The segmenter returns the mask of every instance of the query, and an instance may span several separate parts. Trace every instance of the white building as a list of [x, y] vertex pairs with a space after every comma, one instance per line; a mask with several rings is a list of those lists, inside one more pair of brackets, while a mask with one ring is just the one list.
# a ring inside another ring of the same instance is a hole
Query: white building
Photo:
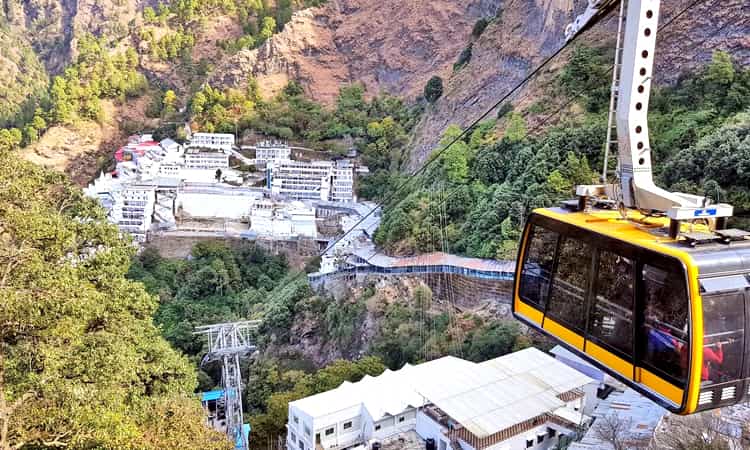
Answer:
[[303, 200], [313, 200], [343, 202], [354, 202], [353, 187], [354, 177], [352, 164], [347, 161], [308, 161], [281, 161], [269, 162], [268, 167], [269, 172], [270, 188], [273, 194], [286, 196], [291, 198]]
[[255, 149], [255, 158], [256, 164], [260, 164], [264, 165], [272, 162], [287, 161], [291, 159], [291, 148], [286, 143], [275, 141], [264, 141], [256, 144]]
[[229, 160], [230, 152], [213, 147], [197, 147], [192, 145], [185, 150], [185, 168], [190, 169], [212, 170], [221, 169], [225, 169], [229, 167]]
[[231, 150], [235, 143], [235, 137], [233, 134], [219, 133], [194, 133], [191, 138], [189, 146], [194, 147], [210, 148], [220, 150]]
[[253, 204], [263, 197], [263, 193], [256, 189], [228, 186], [206, 183], [185, 183], [177, 193], [177, 209], [185, 215], [194, 218], [222, 218], [230, 220], [240, 220], [245, 221], [249, 220]]
[[434, 440], [437, 450], [546, 450], [552, 448], [565, 436], [572, 435], [579, 425], [587, 423], [589, 418], [580, 411], [583, 405], [583, 387], [593, 381], [588, 377], [534, 348], [530, 348], [482, 363], [475, 363], [452, 357], [446, 357], [415, 366], [407, 365], [397, 371], [387, 371], [376, 377], [366, 377], [355, 383], [345, 382], [336, 389], [289, 403], [287, 450], [337, 449], [353, 447], [370, 448], [372, 444], [407, 431], [415, 431], [421, 438]]
[[624, 391], [614, 392], [598, 404], [592, 415], [595, 419], [594, 423], [581, 440], [572, 444], [568, 449], [573, 450], [615, 450], [614, 442], [608, 440], [606, 436], [611, 436], [614, 429], [617, 436], [612, 436], [627, 448], [640, 449], [649, 448], [656, 429], [662, 419], [668, 412], [663, 408], [631, 389], [627, 389]]
[[156, 187], [153, 185], [143, 184], [145, 185], [133, 184], [124, 187], [121, 191], [115, 193], [115, 201], [113, 207], [110, 212], [110, 220], [116, 224], [121, 231], [131, 234], [135, 240], [142, 242], [146, 240], [147, 234], [151, 227], [156, 197]]
[[294, 202], [284, 205], [268, 200], [258, 200], [252, 206], [250, 214], [250, 229], [259, 235], [277, 237], [303, 236], [313, 238], [317, 237], [317, 229], [315, 209], [300, 202]]

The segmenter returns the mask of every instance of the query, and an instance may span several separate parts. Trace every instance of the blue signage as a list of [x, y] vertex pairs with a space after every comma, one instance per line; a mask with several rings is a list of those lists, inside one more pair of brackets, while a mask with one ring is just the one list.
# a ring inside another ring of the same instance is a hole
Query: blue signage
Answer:
[[713, 208], [715, 209], [706, 209], [696, 210], [694, 213], [694, 217], [706, 217], [715, 216], [717, 213], [717, 209]]

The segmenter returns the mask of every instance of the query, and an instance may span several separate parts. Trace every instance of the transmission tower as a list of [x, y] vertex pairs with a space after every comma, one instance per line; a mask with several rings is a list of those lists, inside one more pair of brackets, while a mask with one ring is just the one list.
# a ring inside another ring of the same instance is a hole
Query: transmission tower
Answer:
[[232, 323], [226, 323], [197, 327], [195, 334], [201, 334], [206, 335], [208, 343], [208, 352], [201, 362], [201, 367], [209, 362], [220, 361], [222, 366], [222, 383], [224, 394], [226, 421], [226, 433], [235, 444], [238, 450], [248, 450], [248, 438], [243, 428], [244, 424], [242, 402], [242, 379], [240, 369], [240, 359], [252, 355], [256, 350], [256, 346], [251, 343], [250, 336], [250, 331], [257, 328], [261, 321], [243, 321]]

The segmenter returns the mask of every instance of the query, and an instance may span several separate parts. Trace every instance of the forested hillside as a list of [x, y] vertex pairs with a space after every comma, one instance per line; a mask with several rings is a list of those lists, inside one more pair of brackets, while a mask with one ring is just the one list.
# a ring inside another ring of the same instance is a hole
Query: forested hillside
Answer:
[[104, 219], [103, 210], [60, 174], [49, 172], [4, 151], [0, 156], [0, 297], [0, 448], [201, 449], [229, 449], [223, 436], [204, 428], [200, 405], [192, 393], [196, 386], [196, 372], [187, 360], [171, 347], [151, 321], [157, 302], [140, 284], [124, 278], [135, 249]]
[[[245, 391], [244, 406], [253, 427], [253, 448], [266, 448], [268, 441], [283, 433], [287, 411], [286, 402], [336, 387], [344, 380], [356, 381], [365, 374], [375, 375], [387, 367], [395, 370], [407, 363], [417, 363], [450, 354], [476, 361], [481, 361], [532, 345], [532, 338], [522, 333], [519, 325], [511, 319], [457, 309], [453, 302], [433, 298], [431, 290], [422, 282], [396, 281], [379, 289], [373, 284], [351, 288], [338, 296], [313, 292], [304, 275], [289, 270], [284, 257], [270, 256], [253, 244], [216, 241], [196, 244], [188, 261], [162, 258], [153, 248], [147, 248], [133, 260], [128, 276], [143, 283], [148, 291], [158, 296], [160, 302], [153, 318], [168, 341], [187, 355], [197, 367], [206, 349], [201, 338], [192, 334], [196, 326], [245, 319], [259, 319], [263, 321], [255, 338], [261, 355], [245, 368], [251, 388]], [[200, 390], [211, 390], [220, 384], [219, 366], [207, 365], [199, 370]]]
[[[534, 208], [549, 206], [572, 195], [574, 184], [595, 182], [602, 163], [608, 101], [609, 57], [600, 50], [580, 46], [545, 96], [532, 105], [534, 112], [552, 114], [553, 97], [574, 98], [580, 113], [562, 119], [561, 124], [550, 129], [527, 127], [521, 114], [502, 109], [499, 117], [478, 127], [470, 137], [451, 146], [403, 198], [386, 209], [383, 223], [376, 235], [377, 242], [395, 253], [433, 251], [442, 248], [443, 238], [452, 252], [487, 258], [514, 258], [523, 218]], [[676, 85], [657, 89], [651, 101], [650, 125], [656, 174], [662, 184], [674, 190], [707, 195], [715, 200], [733, 203], [741, 216], [750, 210], [750, 183], [745, 170], [750, 153], [750, 71], [734, 62], [728, 54], [717, 51], [711, 63], [696, 73], [686, 74]], [[448, 128], [442, 142], [446, 144], [459, 134], [459, 128]], [[500, 137], [495, 136], [496, 126], [504, 131]], [[441, 239], [434, 239], [441, 228], [444, 232]]]

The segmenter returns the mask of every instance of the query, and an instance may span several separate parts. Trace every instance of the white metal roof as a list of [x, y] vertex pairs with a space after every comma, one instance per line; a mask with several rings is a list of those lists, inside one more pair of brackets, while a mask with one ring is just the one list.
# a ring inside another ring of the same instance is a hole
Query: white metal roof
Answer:
[[313, 417], [320, 417], [361, 404], [375, 421], [388, 414], [395, 415], [410, 407], [418, 407], [431, 402], [480, 439], [544, 413], [553, 413], [566, 404], [556, 396], [594, 381], [588, 377], [534, 348], [530, 348], [478, 364], [449, 356], [415, 366], [407, 365], [397, 371], [387, 371], [376, 377], [367, 377], [356, 383], [345, 383], [336, 389], [290, 403]]
[[466, 370], [455, 371], [449, 379], [431, 378], [424, 381], [419, 389], [420, 393], [477, 437], [482, 438], [544, 413], [552, 413], [566, 404], [556, 396], [594, 381], [534, 347], [474, 365]]

